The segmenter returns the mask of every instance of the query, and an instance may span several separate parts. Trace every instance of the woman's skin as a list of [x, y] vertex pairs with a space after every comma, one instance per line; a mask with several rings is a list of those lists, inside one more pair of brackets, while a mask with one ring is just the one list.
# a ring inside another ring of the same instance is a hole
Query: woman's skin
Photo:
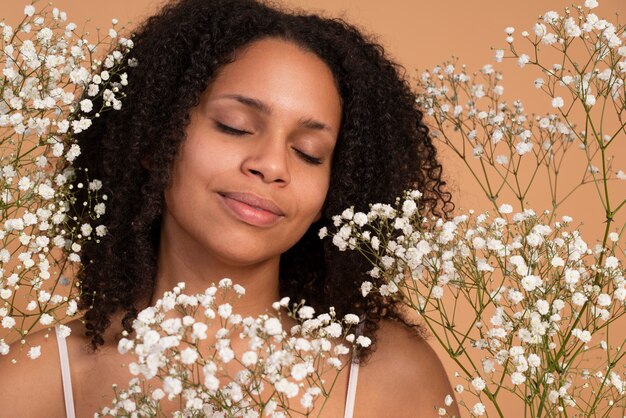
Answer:
[[[222, 68], [192, 110], [186, 138], [174, 164], [170, 185], [166, 190], [155, 291], [151, 303], [182, 280], [186, 283], [185, 293], [198, 293], [224, 276], [246, 287], [246, 296], [233, 303], [234, 311], [244, 316], [262, 314], [279, 298], [278, 281], [280, 255], [294, 245], [319, 216], [328, 189], [332, 156], [341, 122], [341, 101], [330, 69], [314, 54], [284, 40], [264, 39], [250, 44], [237, 55], [235, 61]], [[369, 362], [360, 368], [354, 416], [360, 418], [438, 416], [435, 406], [442, 406], [445, 395], [453, 392], [438, 358], [426, 342], [402, 325], [382, 320], [377, 347]], [[21, 355], [18, 364], [11, 364], [9, 356], [0, 358], [0, 417], [65, 417], [65, 411], [57, 346], [54, 332], [41, 331], [28, 337], [29, 345], [42, 345], [42, 356], [32, 361]], [[106, 343], [95, 355], [88, 352], [89, 343], [78, 320], [71, 321], [72, 334], [67, 339], [77, 417], [90, 417], [103, 406], [110, 405], [113, 393], [111, 385], [116, 382], [123, 388], [131, 377], [126, 366], [133, 357], [117, 354], [117, 343], [121, 330], [118, 315], [105, 335]], [[320, 417], [343, 417], [349, 370], [347, 366], [341, 372]], [[233, 348], [240, 356], [246, 347], [233, 342]], [[450, 415], [459, 416], [457, 408], [449, 408]], [[20, 349], [13, 346], [12, 355]], [[316, 405], [319, 411], [323, 398]]]
[[[173, 168], [171, 185], [165, 192], [165, 209], [162, 223], [156, 293], [160, 295], [180, 281], [185, 281], [187, 291], [202, 292], [208, 284], [228, 276], [243, 286], [255, 297], [245, 298], [237, 309], [240, 314], [259, 314], [279, 298], [278, 279], [280, 255], [294, 245], [319, 216], [329, 186], [331, 159], [341, 121], [341, 103], [331, 71], [320, 59], [290, 43], [276, 40], [262, 40], [246, 48], [235, 62], [224, 67], [201, 97], [199, 105], [193, 109], [185, 140]], [[259, 210], [236, 199], [258, 199], [273, 201], [275, 215], [266, 210]]]

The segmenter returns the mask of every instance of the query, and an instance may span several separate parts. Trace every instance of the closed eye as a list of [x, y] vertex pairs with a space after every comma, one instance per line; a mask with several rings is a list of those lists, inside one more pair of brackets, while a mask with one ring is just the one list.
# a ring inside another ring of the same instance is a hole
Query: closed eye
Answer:
[[314, 165], [318, 165], [322, 164], [322, 160], [320, 158], [314, 157], [299, 150], [295, 148], [293, 148], [300, 157], [306, 162]]
[[[221, 131], [227, 134], [237, 136], [251, 135], [253, 133], [247, 131], [236, 129], [216, 121], [215, 122], [216, 127]], [[322, 159], [315, 157], [303, 152], [296, 148], [293, 148], [295, 152], [299, 155], [301, 159], [310, 164], [317, 165], [322, 164]]]
[[217, 128], [221, 131], [229, 135], [242, 136], [251, 134], [251, 132], [241, 130], [233, 128], [216, 121], [215, 123]]

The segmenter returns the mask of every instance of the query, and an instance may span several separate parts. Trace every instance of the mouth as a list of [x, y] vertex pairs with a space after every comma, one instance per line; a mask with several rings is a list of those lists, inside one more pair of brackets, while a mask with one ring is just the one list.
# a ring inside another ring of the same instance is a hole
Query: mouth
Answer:
[[281, 208], [272, 201], [249, 193], [233, 192], [219, 192], [218, 194], [233, 216], [246, 223], [256, 226], [270, 226], [274, 224], [284, 217], [285, 215]]

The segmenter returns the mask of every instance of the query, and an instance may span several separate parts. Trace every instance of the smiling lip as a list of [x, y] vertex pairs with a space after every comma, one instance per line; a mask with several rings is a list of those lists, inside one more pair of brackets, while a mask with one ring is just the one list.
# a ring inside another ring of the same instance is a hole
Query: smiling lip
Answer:
[[225, 204], [235, 216], [246, 223], [258, 226], [268, 226], [273, 224], [284, 216], [284, 212], [272, 201], [248, 193], [230, 192], [221, 192], [217, 193], [222, 197]]

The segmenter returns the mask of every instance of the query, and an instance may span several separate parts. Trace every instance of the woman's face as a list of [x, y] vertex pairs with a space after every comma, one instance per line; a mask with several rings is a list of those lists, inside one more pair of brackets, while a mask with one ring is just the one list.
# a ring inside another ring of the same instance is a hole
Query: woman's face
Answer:
[[200, 252], [218, 262], [244, 266], [277, 258], [298, 241], [313, 222], [319, 218], [329, 185], [331, 161], [341, 121], [341, 103], [331, 70], [316, 56], [287, 41], [275, 39], [264, 39], [250, 44], [239, 53], [236, 60], [221, 69], [200, 99], [199, 105], [191, 110], [186, 136], [174, 165], [170, 186], [165, 190], [164, 237], [180, 251]]

